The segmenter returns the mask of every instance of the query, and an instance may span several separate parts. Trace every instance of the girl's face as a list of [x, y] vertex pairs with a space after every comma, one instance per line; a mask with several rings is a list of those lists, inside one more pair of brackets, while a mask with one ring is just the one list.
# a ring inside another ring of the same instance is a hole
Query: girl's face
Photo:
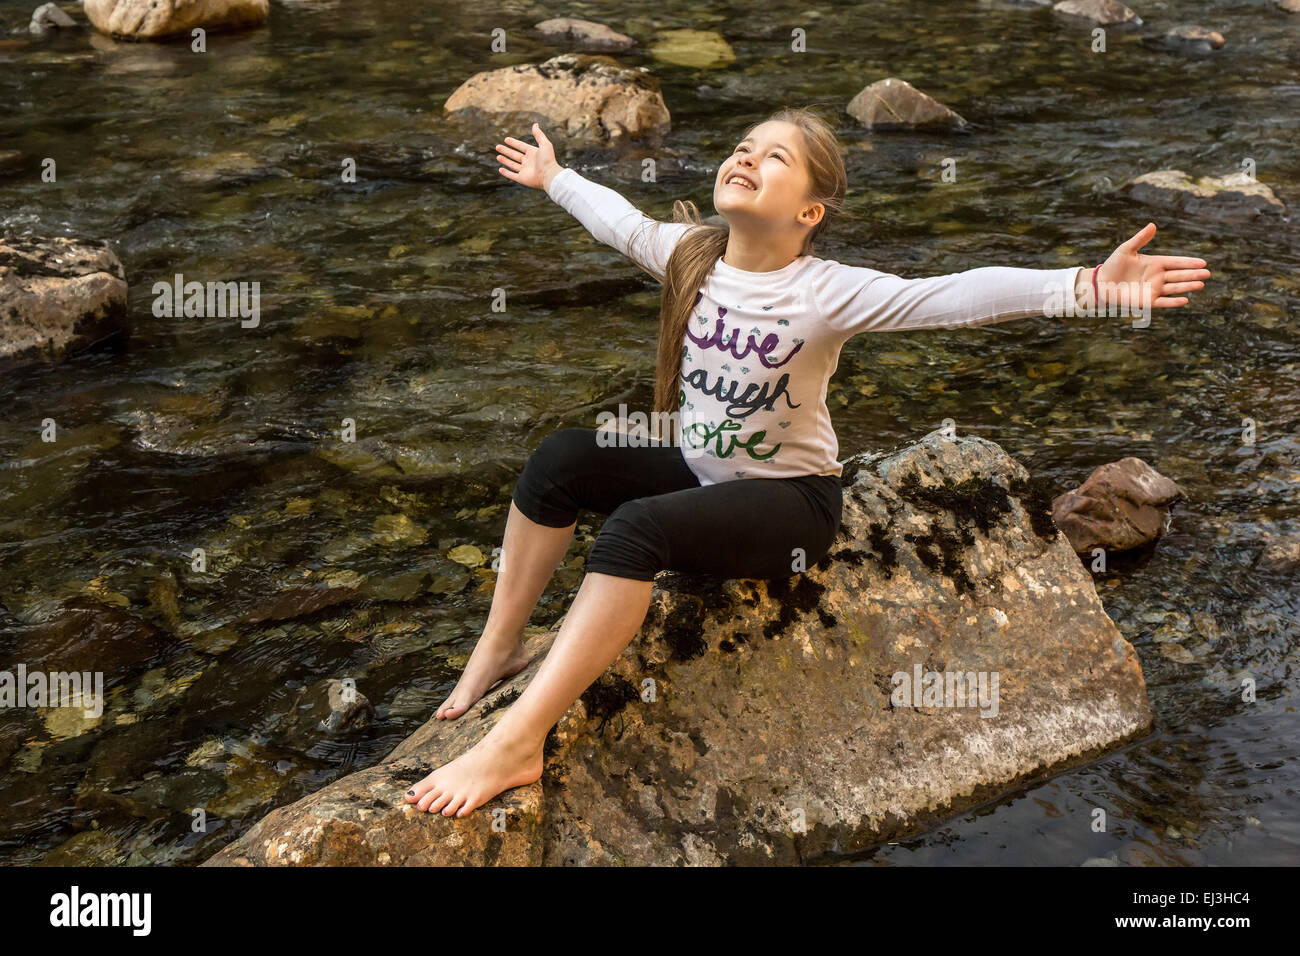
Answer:
[[[768, 121], [756, 127], [721, 164], [715, 184], [714, 207], [733, 226], [740, 224], [753, 227], [812, 225], [821, 217], [814, 212], [810, 221], [800, 220], [801, 214], [808, 210], [809, 181], [803, 154], [803, 134], [799, 127], [786, 122]], [[749, 183], [732, 182], [734, 176], [743, 176]]]

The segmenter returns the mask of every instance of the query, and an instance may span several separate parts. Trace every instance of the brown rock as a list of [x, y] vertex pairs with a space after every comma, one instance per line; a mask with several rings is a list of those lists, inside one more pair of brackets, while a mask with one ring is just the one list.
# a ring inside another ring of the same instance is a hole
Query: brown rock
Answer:
[[106, 34], [137, 39], [151, 39], [189, 33], [198, 26], [207, 30], [232, 29], [258, 25], [266, 21], [269, 13], [269, 0], [85, 0], [84, 6], [87, 17], [95, 28]]
[[589, 145], [610, 145], [665, 133], [670, 127], [670, 117], [655, 78], [647, 70], [622, 67], [610, 57], [571, 53], [558, 55], [540, 64], [519, 65], [477, 74], [465, 81], [448, 99], [444, 107], [448, 113], [473, 110], [492, 115], [497, 121], [554, 124], [558, 129], [546, 133]]
[[555, 45], [562, 45], [578, 51], [595, 53], [624, 52], [637, 44], [634, 39], [613, 30], [604, 24], [576, 18], [563, 17], [549, 19], [535, 24], [534, 28], [545, 42]]
[[1191, 215], [1203, 215], [1217, 218], [1247, 220], [1263, 215], [1282, 215], [1287, 207], [1268, 186], [1242, 172], [1222, 177], [1202, 177], [1195, 181], [1182, 170], [1160, 170], [1136, 177], [1119, 190], [1136, 201], [1176, 208]]
[[103, 246], [66, 238], [30, 238], [0, 239], [0, 369], [56, 358], [90, 347], [124, 328], [127, 287], [121, 263], [110, 249]]
[[[454, 721], [429, 721], [375, 767], [342, 778], [316, 794], [273, 812], [205, 865], [566, 864], [719, 864], [794, 863], [824, 858], [918, 831], [1047, 770], [1077, 762], [1147, 729], [1151, 717], [1138, 658], [1104, 611], [1089, 575], [1050, 520], [1047, 500], [1021, 466], [990, 441], [933, 433], [896, 451], [851, 459], [846, 465], [843, 527], [831, 553], [807, 572], [772, 581], [716, 580], [661, 573], [640, 635], [562, 718], [547, 740], [542, 780], [497, 797], [462, 819], [417, 813], [402, 802], [405, 787], [479, 741], [534, 676], [560, 625], [531, 639], [532, 663]], [[917, 670], [999, 676], [998, 690], [983, 710], [943, 700], [895, 700], [898, 680]]]
[[967, 121], [950, 109], [901, 79], [891, 77], [871, 84], [859, 92], [846, 107], [847, 112], [868, 129], [952, 129], [967, 126]]
[[1098, 467], [1079, 488], [1057, 497], [1052, 503], [1053, 519], [1078, 553], [1088, 553], [1098, 546], [1113, 551], [1122, 551], [1145, 545], [1160, 535], [1166, 523], [1171, 505], [1185, 496], [1176, 483], [1162, 475], [1139, 458], [1127, 457]]
[[1277, 5], [1286, 12], [1295, 13], [1300, 13], [1300, 0], [1277, 0]]
[[1166, 39], [1172, 42], [1200, 46], [1215, 50], [1223, 48], [1226, 42], [1222, 34], [1197, 25], [1188, 24], [1174, 27], [1166, 35]]
[[1063, 14], [1084, 18], [1105, 26], [1127, 24], [1136, 26], [1143, 23], [1136, 12], [1117, 0], [1064, 0], [1055, 4], [1054, 9]]

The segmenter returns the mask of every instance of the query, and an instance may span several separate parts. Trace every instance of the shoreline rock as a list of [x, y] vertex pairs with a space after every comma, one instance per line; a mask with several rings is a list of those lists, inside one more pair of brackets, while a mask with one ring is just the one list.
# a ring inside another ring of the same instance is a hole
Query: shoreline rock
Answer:
[[1120, 188], [1120, 192], [1139, 202], [1174, 207], [1190, 215], [1204, 215], [1228, 219], [1253, 219], [1262, 215], [1284, 215], [1287, 207], [1268, 186], [1242, 172], [1220, 177], [1204, 176], [1195, 181], [1181, 169], [1155, 171], [1138, 176]]
[[[406, 787], [482, 738], [534, 675], [563, 621], [529, 641], [533, 662], [453, 722], [431, 719], [375, 766], [341, 778], [314, 794], [273, 811], [203, 865], [702, 865], [791, 864], [827, 859], [921, 830], [1044, 773], [1090, 759], [1147, 731], [1152, 718], [1138, 657], [1104, 610], [1090, 576], [1048, 514], [1049, 494], [997, 445], [972, 435], [949, 439], [937, 431], [891, 451], [852, 458], [845, 464], [843, 525], [830, 553], [805, 573], [766, 582], [659, 574], [645, 623], [629, 647], [566, 713], [548, 737], [542, 780], [498, 796], [463, 819], [419, 812], [402, 801]], [[974, 708], [937, 698], [899, 699], [901, 683], [917, 674], [984, 674], [998, 689]]]

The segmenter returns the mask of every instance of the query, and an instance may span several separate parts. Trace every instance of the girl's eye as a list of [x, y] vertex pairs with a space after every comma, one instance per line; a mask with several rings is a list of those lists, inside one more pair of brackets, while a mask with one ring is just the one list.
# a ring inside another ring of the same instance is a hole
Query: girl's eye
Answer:
[[786, 162], [784, 158], [781, 154], [777, 153], [772, 154], [784, 163]]

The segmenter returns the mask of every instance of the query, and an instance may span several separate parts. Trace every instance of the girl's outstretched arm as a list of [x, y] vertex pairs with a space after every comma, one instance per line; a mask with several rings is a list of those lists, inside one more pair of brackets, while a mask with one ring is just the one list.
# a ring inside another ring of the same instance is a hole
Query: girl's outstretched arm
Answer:
[[572, 169], [561, 167], [555, 159], [553, 145], [536, 122], [531, 129], [539, 145], [533, 146], [512, 137], [496, 147], [502, 174], [524, 185], [545, 190], [550, 198], [573, 215], [597, 239], [624, 254], [661, 281], [670, 255], [678, 240], [690, 229], [695, 228], [694, 224], [660, 222], [645, 215], [614, 190], [586, 179]]
[[[959, 273], [911, 280], [865, 268], [845, 265], [831, 260], [818, 261], [808, 270], [812, 304], [824, 321], [846, 338], [864, 331], [894, 331], [975, 326], [1040, 315], [1084, 314], [1097, 304], [1102, 311], [1122, 299], [1124, 305], [1137, 309], [1146, 301], [1151, 307], [1170, 308], [1185, 305], [1188, 300], [1178, 294], [1203, 288], [1202, 279], [1210, 277], [1203, 260], [1184, 257], [1144, 256], [1137, 251], [1155, 235], [1155, 224], [1151, 224], [1120, 246], [1096, 273], [1101, 303], [1093, 303], [1092, 269], [1081, 267], [1043, 270], [1007, 267], [983, 267]], [[1070, 298], [1074, 299], [1069, 313], [1065, 311]]]

